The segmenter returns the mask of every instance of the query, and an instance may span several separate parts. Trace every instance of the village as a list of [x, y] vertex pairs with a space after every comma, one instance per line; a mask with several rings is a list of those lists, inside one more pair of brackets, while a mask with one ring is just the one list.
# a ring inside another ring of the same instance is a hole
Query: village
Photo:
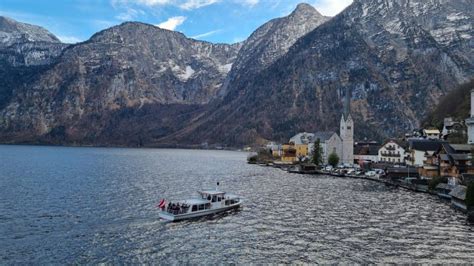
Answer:
[[388, 185], [400, 187], [418, 192], [429, 193], [444, 200], [453, 207], [468, 214], [469, 220], [474, 218], [474, 90], [472, 88], [470, 117], [461, 122], [449, 117], [445, 118], [442, 129], [434, 128], [419, 129], [408, 133], [402, 138], [390, 138], [381, 143], [374, 141], [354, 141], [354, 122], [351, 116], [349, 99], [345, 96], [344, 109], [341, 119], [339, 134], [332, 131], [323, 131], [311, 133], [305, 132], [297, 133], [285, 143], [270, 142], [248, 158], [248, 162], [282, 169], [291, 173], [319, 175], [328, 175], [340, 177], [361, 178], [384, 183]]

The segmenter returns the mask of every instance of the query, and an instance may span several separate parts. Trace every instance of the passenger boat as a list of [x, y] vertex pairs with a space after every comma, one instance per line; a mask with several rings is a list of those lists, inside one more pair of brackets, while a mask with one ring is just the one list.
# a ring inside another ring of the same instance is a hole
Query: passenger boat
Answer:
[[160, 205], [161, 210], [159, 213], [159, 217], [168, 221], [177, 221], [194, 218], [215, 214], [239, 208], [243, 201], [239, 196], [216, 190], [205, 190], [201, 191], [198, 191], [200, 198], [192, 199], [165, 204], [163, 199]]

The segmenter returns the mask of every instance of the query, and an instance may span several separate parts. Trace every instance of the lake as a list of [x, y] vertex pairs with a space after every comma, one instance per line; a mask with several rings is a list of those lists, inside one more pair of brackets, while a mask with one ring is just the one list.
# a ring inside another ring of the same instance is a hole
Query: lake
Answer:
[[[257, 263], [408, 263], [465, 263], [474, 261], [474, 226], [467, 224], [465, 215], [454, 210], [446, 203], [432, 196], [390, 187], [370, 181], [320, 176], [294, 175], [277, 169], [245, 164], [247, 154], [242, 152], [190, 150], [48, 147], [34, 146], [0, 146], [0, 264], [51, 263], [158, 263], [162, 264]], [[222, 189], [240, 195], [246, 200], [241, 210], [213, 217], [175, 223], [166, 223], [159, 220], [156, 206], [160, 199], [177, 200], [196, 196], [196, 190], [215, 187], [218, 180]]]

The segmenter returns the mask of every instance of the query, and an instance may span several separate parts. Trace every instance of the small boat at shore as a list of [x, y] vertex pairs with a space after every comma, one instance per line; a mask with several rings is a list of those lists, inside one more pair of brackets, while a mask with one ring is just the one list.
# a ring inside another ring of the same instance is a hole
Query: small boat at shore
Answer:
[[159, 213], [159, 218], [169, 221], [178, 221], [216, 214], [239, 208], [243, 201], [239, 196], [220, 191], [216, 189], [217, 190], [208, 190], [198, 191], [200, 198], [191, 199], [165, 204], [163, 199], [160, 205], [161, 210]]

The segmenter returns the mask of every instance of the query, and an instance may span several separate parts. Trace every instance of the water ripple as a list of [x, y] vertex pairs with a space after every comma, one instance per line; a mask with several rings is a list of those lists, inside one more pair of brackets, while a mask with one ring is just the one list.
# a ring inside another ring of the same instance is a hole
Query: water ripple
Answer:
[[[279, 170], [245, 164], [246, 154], [237, 152], [140, 149], [113, 149], [7, 146], [0, 146], [0, 243], [0, 264], [22, 264], [26, 262], [49, 263], [144, 263], [157, 262], [161, 264], [258, 263], [467, 263], [474, 261], [474, 228], [467, 224], [465, 216], [452, 209], [444, 202], [428, 195], [415, 193], [367, 181], [320, 176], [308, 176], [288, 174]], [[160, 198], [182, 199], [194, 194], [197, 189], [213, 186], [219, 180], [223, 187], [246, 198], [245, 205], [241, 210], [213, 217], [177, 223], [165, 223], [158, 220], [156, 205]]]

